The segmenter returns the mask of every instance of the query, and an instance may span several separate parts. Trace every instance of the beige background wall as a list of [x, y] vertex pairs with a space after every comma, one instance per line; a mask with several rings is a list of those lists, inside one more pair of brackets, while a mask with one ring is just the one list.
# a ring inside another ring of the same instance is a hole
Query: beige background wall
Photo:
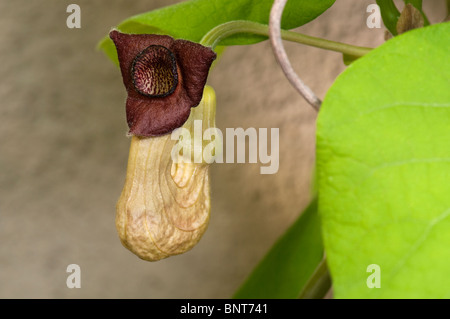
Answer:
[[[212, 167], [212, 214], [209, 228], [198, 246], [188, 253], [155, 263], [143, 262], [121, 246], [115, 228], [115, 204], [123, 186], [129, 143], [124, 113], [125, 92], [118, 69], [100, 52], [95, 51], [96, 42], [113, 26], [128, 16], [178, 1], [112, 1], [0, 0], [0, 298], [225, 298], [230, 297], [273, 243], [299, 214], [309, 201], [314, 154], [315, 112], [295, 93], [277, 66], [267, 42], [249, 47], [231, 47], [210, 75], [209, 82], [216, 90], [218, 103], [217, 120], [219, 128], [234, 127], [280, 127], [280, 169], [276, 175], [259, 175], [259, 164], [217, 164]], [[383, 43], [383, 29], [367, 29], [365, 22], [367, 5], [376, 1], [360, 0], [337, 0], [336, 4], [320, 18], [299, 30], [308, 34], [360, 45], [375, 46]], [[288, 43], [286, 47], [295, 67], [316, 93], [322, 97], [335, 78], [344, 68], [339, 54]], [[80, 4], [82, 12], [82, 29], [69, 29], [65, 26], [67, 5], [73, 2]], [[82, 272], [82, 289], [66, 288], [66, 266], [72, 263], [80, 264]], [[426, 0], [426, 10], [434, 22], [444, 18], [444, 1]]]

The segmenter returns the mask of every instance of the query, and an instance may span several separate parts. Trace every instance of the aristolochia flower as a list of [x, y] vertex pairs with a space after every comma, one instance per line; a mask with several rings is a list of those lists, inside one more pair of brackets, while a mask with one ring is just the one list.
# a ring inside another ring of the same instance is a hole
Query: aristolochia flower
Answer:
[[110, 34], [110, 38], [114, 41], [117, 51], [124, 84], [128, 94], [126, 105], [127, 122], [130, 129], [129, 133], [138, 136], [158, 136], [166, 134], [183, 125], [190, 115], [191, 107], [195, 107], [200, 103], [210, 67], [217, 55], [209, 48], [196, 43], [184, 40], [175, 40], [169, 36], [161, 35], [135, 34], [126, 34], [113, 30]]

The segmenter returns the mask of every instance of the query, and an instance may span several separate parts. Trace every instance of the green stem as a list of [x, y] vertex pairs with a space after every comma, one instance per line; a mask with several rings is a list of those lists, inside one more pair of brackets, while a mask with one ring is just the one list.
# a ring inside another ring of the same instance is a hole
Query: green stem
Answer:
[[299, 296], [299, 299], [321, 299], [324, 297], [331, 287], [331, 279], [328, 268], [326, 262], [326, 258], [324, 257], [315, 270], [313, 274], [308, 281]]
[[386, 27], [394, 36], [398, 34], [396, 28], [397, 22], [400, 16], [400, 13], [396, 7], [393, 1], [394, 0], [376, 0], [376, 2], [380, 8], [381, 14], [384, 24]]
[[[219, 25], [208, 32], [202, 39], [200, 43], [205, 46], [209, 46], [213, 49], [224, 39], [232, 35], [240, 33], [247, 33], [265, 36], [269, 36], [269, 27], [266, 25], [250, 21], [240, 20], [232, 21]], [[290, 31], [281, 30], [281, 35], [282, 39], [307, 45], [333, 51], [340, 52], [344, 54], [360, 57], [366, 54], [372, 50], [371, 48], [355, 46], [347, 44], [314, 37]]]

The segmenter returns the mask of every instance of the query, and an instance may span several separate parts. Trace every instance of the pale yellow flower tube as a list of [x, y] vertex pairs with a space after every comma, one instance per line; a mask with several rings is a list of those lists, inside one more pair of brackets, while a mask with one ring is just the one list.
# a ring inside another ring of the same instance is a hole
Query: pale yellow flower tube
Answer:
[[[116, 225], [122, 244], [136, 255], [145, 260], [155, 261], [189, 251], [200, 239], [208, 226], [210, 211], [210, 197], [209, 166], [206, 162], [196, 163], [190, 161], [179, 163], [172, 160], [171, 154], [178, 141], [172, 140], [170, 134], [159, 137], [142, 138], [133, 136], [131, 141], [125, 185], [116, 207]], [[214, 90], [210, 86], [205, 86], [202, 100], [196, 108], [192, 108], [190, 116], [183, 127], [189, 129], [193, 138], [194, 120], [202, 120], [202, 132], [209, 128], [215, 128], [215, 114], [216, 106]], [[182, 154], [186, 158], [193, 158], [192, 154]], [[184, 140], [183, 144], [189, 141]], [[191, 144], [195, 145], [192, 139]]]

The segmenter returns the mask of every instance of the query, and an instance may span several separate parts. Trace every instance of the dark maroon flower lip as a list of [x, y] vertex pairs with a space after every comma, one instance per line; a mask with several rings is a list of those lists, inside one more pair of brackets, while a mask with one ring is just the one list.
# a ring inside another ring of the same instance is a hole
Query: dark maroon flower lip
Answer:
[[[165, 47], [158, 45], [151, 45], [139, 53], [133, 61], [131, 71], [132, 78], [134, 87], [140, 94], [151, 97], [164, 97], [173, 93], [178, 83], [178, 75], [176, 61], [174, 54]], [[155, 86], [158, 82], [161, 82], [166, 85]], [[153, 79], [160, 80], [151, 82], [148, 81]], [[157, 68], [151, 67], [153, 65], [159, 66]]]
[[130, 134], [145, 137], [165, 135], [184, 124], [189, 117], [191, 107], [195, 107], [200, 103], [211, 64], [216, 59], [216, 54], [209, 48], [196, 43], [185, 40], [175, 40], [169, 36], [149, 34], [125, 34], [114, 30], [109, 33], [111, 38], [115, 44], [117, 51], [124, 84], [128, 94], [126, 105], [126, 115]]

